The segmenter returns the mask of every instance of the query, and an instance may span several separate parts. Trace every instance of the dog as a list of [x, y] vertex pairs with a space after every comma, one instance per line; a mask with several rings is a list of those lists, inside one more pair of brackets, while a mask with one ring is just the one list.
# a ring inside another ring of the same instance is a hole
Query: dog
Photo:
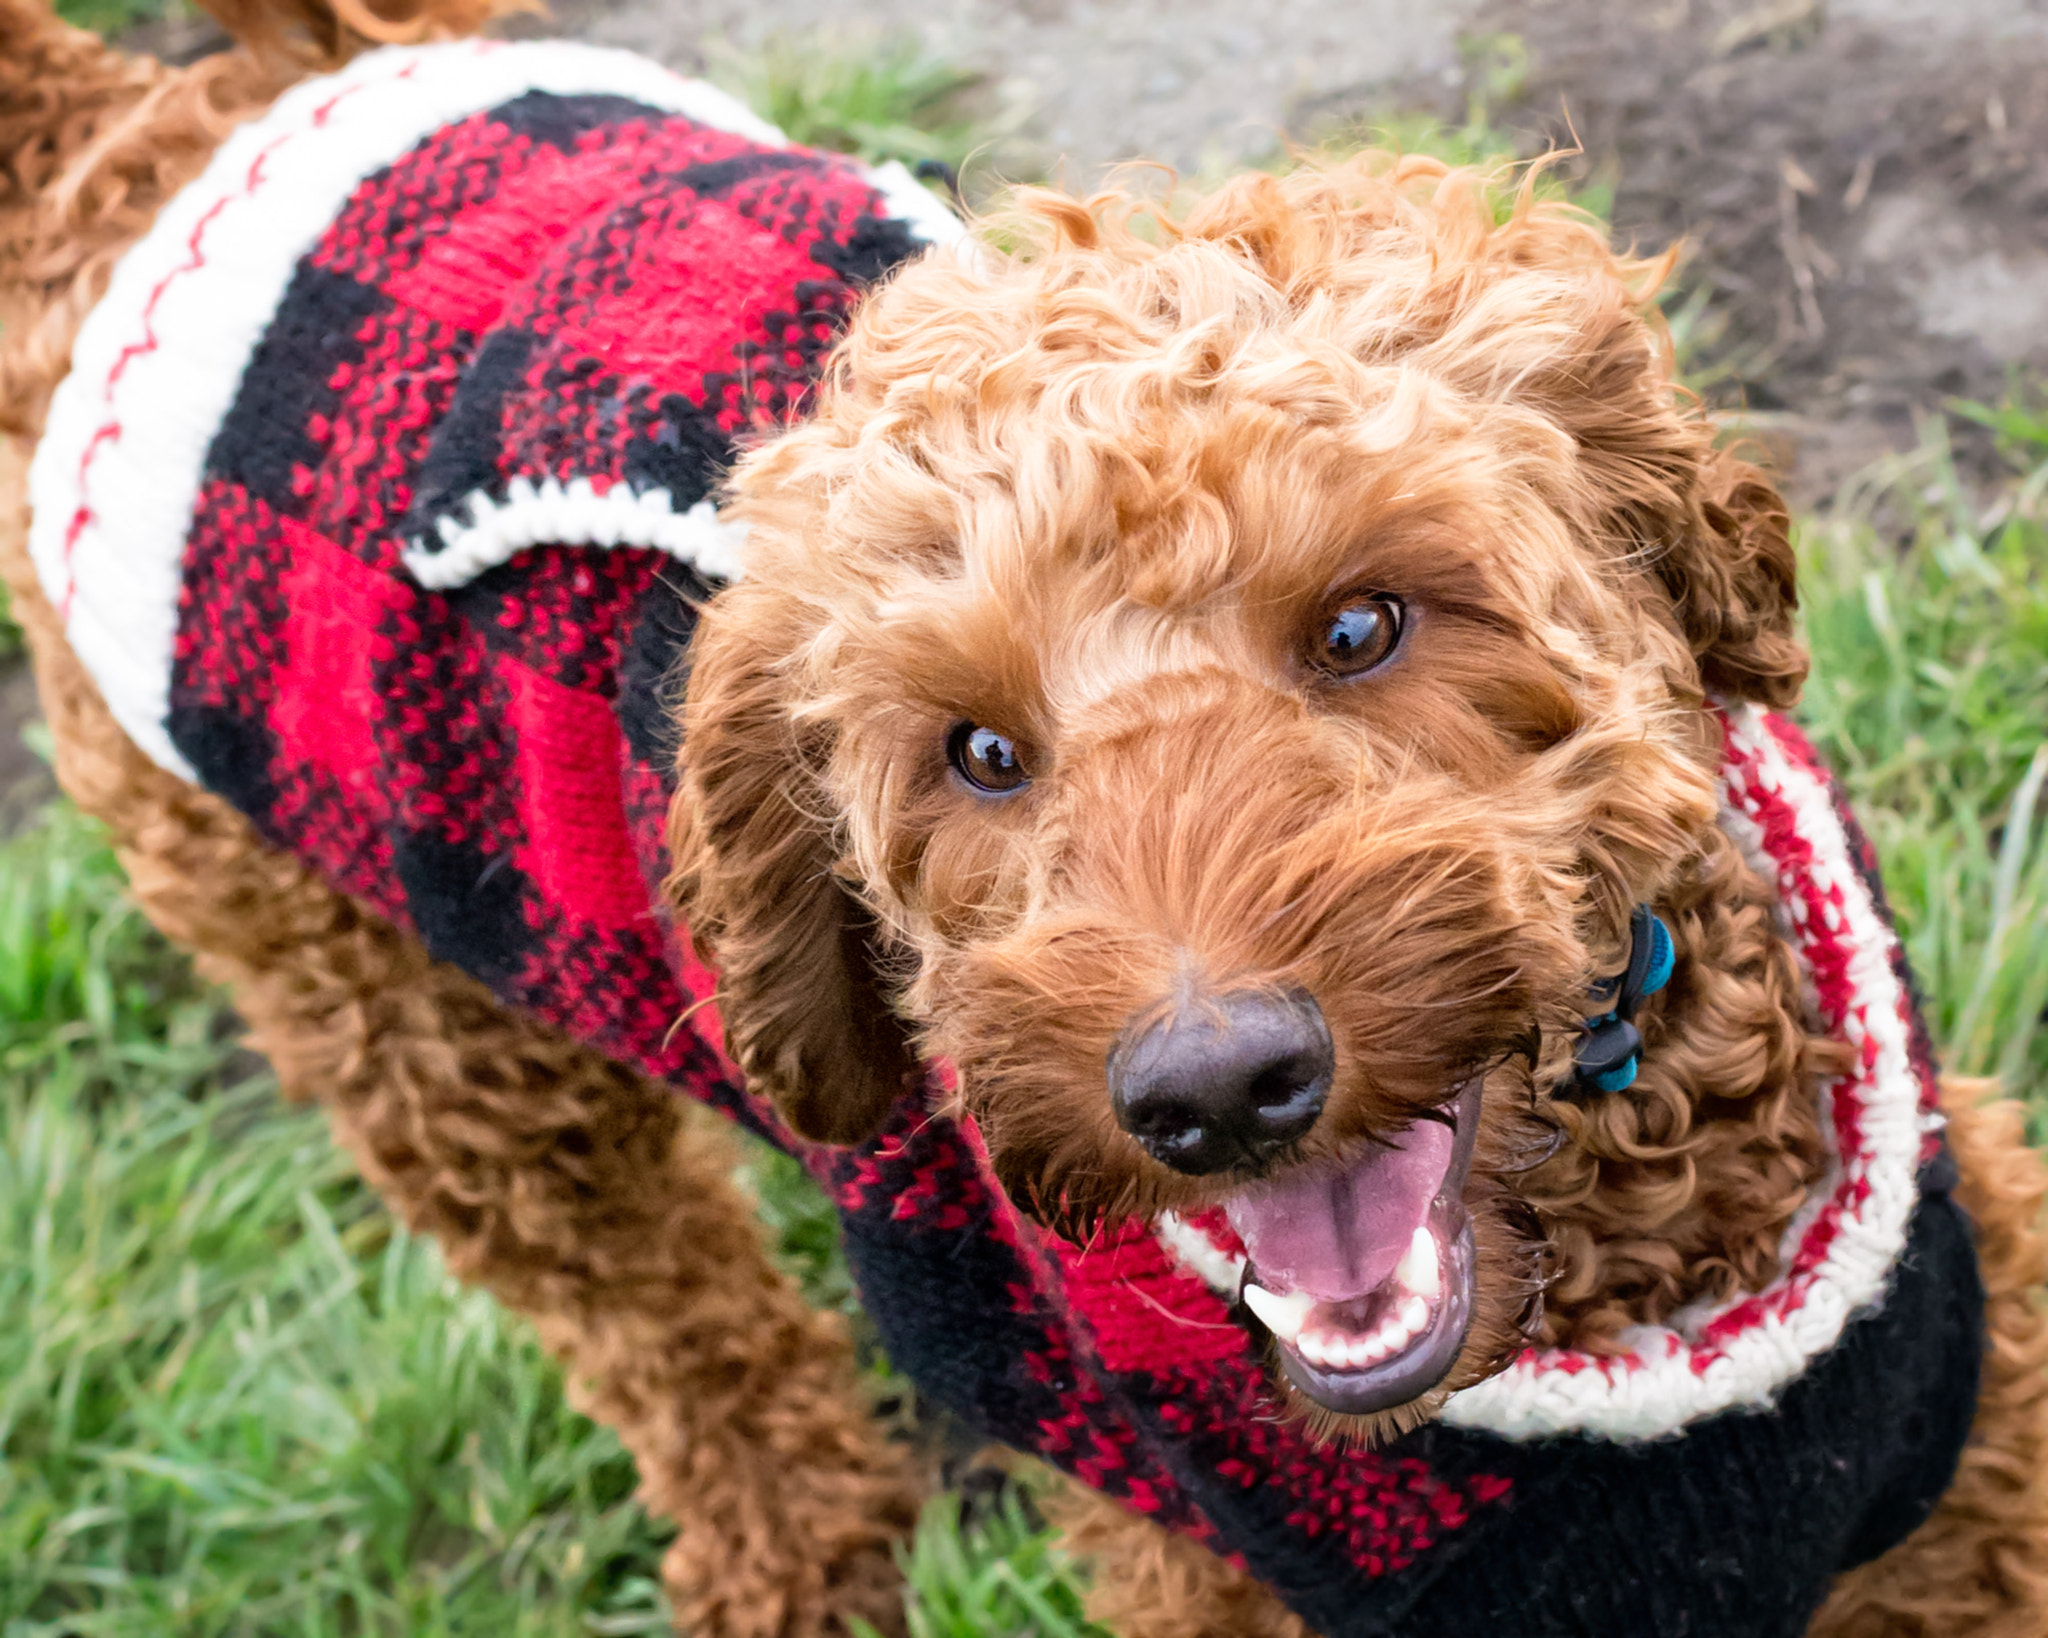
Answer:
[[735, 1636], [903, 1629], [895, 1561], [927, 1478], [862, 1403], [845, 1326], [807, 1309], [766, 1258], [713, 1109], [798, 1153], [835, 1195], [865, 1306], [920, 1392], [1073, 1478], [1048, 1504], [1097, 1571], [1090, 1612], [1127, 1638], [1453, 1633], [2036, 1633], [2048, 1622], [2043, 1177], [2014, 1105], [1937, 1076], [1865, 842], [1789, 720], [1804, 672], [1783, 503], [1679, 393], [1651, 300], [1666, 267], [1617, 255], [1583, 216], [1428, 160], [1371, 156], [1237, 181], [1182, 213], [1035, 192], [979, 247], [904, 178], [793, 150], [714, 93], [609, 53], [482, 42], [355, 55], [365, 42], [469, 33], [480, 8], [224, 7], [242, 47], [181, 70], [118, 55], [26, 0], [0, 0], [9, 585], [31, 638], [66, 790], [113, 828], [144, 910], [226, 984], [291, 1095], [316, 1097], [385, 1199], [536, 1325], [680, 1531], [663, 1573], [685, 1630]]

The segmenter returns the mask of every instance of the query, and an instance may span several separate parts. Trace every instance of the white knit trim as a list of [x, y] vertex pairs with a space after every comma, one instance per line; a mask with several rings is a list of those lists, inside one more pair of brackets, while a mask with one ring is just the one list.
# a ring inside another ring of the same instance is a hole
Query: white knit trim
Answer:
[[[786, 139], [725, 94], [628, 53], [559, 41], [516, 43], [472, 41], [371, 51], [337, 74], [301, 82], [224, 142], [199, 178], [178, 193], [117, 265], [105, 296], [83, 323], [30, 472], [32, 561], [118, 721], [155, 762], [189, 779], [194, 774], [165, 731], [182, 558], [208, 449], [294, 269], [367, 175], [394, 162], [433, 131], [529, 91], [617, 94], [779, 148]], [[895, 209], [910, 210], [913, 181], [884, 174], [875, 181]], [[917, 230], [936, 234], [944, 210], [921, 189]]]
[[655, 548], [688, 564], [709, 579], [731, 582], [742, 578], [746, 528], [723, 520], [710, 501], [702, 500], [678, 514], [666, 489], [637, 492], [620, 482], [600, 493], [589, 478], [576, 478], [565, 484], [550, 478], [537, 486], [523, 477], [513, 479], [502, 502], [478, 490], [457, 506], [469, 519], [445, 514], [435, 526], [445, 544], [433, 551], [416, 542], [402, 553], [404, 564], [421, 586], [437, 590], [457, 588], [530, 547], [547, 544], [605, 547], [625, 546]]
[[913, 176], [900, 161], [891, 161], [868, 169], [869, 180], [888, 207], [892, 217], [906, 223], [920, 240], [929, 244], [948, 247], [960, 244], [968, 238], [967, 226], [956, 214]]
[[[1452, 1396], [1442, 1414], [1448, 1424], [1520, 1439], [1575, 1433], [1625, 1441], [1659, 1437], [1723, 1410], [1763, 1406], [1836, 1342], [1853, 1315], [1879, 1301], [1907, 1239], [1924, 1131], [1922, 1086], [1911, 1059], [1908, 1003], [1890, 961], [1894, 938], [1856, 868], [1854, 851], [1824, 780], [1786, 755], [1760, 710], [1730, 709], [1724, 790], [1731, 808], [1747, 815], [1766, 794], [1782, 799], [1813, 856], [1806, 867], [1768, 859], [1802, 946], [1814, 919], [1847, 950], [1850, 1002], [1839, 1017], [1823, 1019], [1833, 1034], [1869, 1057], [1867, 1068], [1828, 1087], [1838, 1149], [1834, 1189], [1791, 1224], [1782, 1253], [1786, 1273], [1765, 1292], [1687, 1311], [1665, 1326], [1636, 1328], [1630, 1354], [1611, 1360], [1565, 1350], [1534, 1350], [1494, 1377]], [[1751, 1317], [1731, 1331], [1710, 1329], [1739, 1310]]]
[[[1574, 1434], [1628, 1442], [1663, 1437], [1718, 1412], [1763, 1406], [1836, 1342], [1852, 1316], [1879, 1300], [1904, 1246], [1915, 1204], [1922, 1139], [1941, 1122], [1922, 1108], [1923, 1088], [1910, 1054], [1909, 1004], [1890, 962], [1895, 940], [1856, 867], [1852, 846], [1824, 779], [1787, 756], [1762, 712], [1747, 707], [1728, 710], [1723, 826], [1756, 866], [1778, 884], [1783, 926], [1801, 965], [1816, 1026], [1867, 1055], [1865, 1068], [1824, 1088], [1829, 1169], [1789, 1225], [1781, 1247], [1781, 1275], [1765, 1291], [1686, 1309], [1661, 1326], [1637, 1327], [1627, 1335], [1631, 1353], [1608, 1358], [1564, 1349], [1530, 1350], [1499, 1374], [1451, 1396], [1441, 1415], [1451, 1425], [1520, 1440]], [[1244, 1271], [1244, 1258], [1214, 1243], [1205, 1231], [1168, 1213], [1156, 1223], [1157, 1238], [1182, 1266], [1227, 1299], [1234, 1299]], [[1821, 1012], [1808, 948], [1822, 941], [1847, 950], [1849, 1002], [1838, 1017]], [[1813, 856], [1808, 864], [1779, 860], [1766, 852], [1755, 812], [1768, 797], [1783, 802]]]
[[1174, 1213], [1168, 1212], [1161, 1215], [1154, 1226], [1157, 1238], [1181, 1265], [1229, 1300], [1236, 1300], [1248, 1264], [1248, 1257], [1217, 1245], [1203, 1230]]

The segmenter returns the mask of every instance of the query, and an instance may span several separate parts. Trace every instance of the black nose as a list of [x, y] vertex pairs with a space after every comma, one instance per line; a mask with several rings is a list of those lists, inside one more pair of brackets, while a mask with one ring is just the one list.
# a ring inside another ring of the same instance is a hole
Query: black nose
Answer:
[[1207, 1174], [1238, 1167], [1259, 1168], [1285, 1145], [1307, 1134], [1322, 1110], [1334, 1072], [1334, 1051], [1328, 1028], [1315, 1001], [1304, 993], [1283, 995], [1248, 992], [1197, 1002], [1125, 1036], [1111, 1053], [1108, 1068], [1111, 1103], [1118, 1121], [1156, 1160], [1186, 1174]]

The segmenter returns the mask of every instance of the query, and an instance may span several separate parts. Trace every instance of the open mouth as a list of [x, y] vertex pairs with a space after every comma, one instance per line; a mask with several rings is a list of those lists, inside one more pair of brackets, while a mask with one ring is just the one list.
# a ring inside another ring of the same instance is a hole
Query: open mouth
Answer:
[[1274, 1337], [1288, 1379], [1308, 1398], [1332, 1412], [1363, 1415], [1405, 1404], [1436, 1386], [1456, 1361], [1472, 1319], [1474, 1240], [1462, 1197], [1476, 1139], [1481, 1088], [1476, 1079], [1449, 1103], [1344, 1167], [1308, 1169], [1246, 1188], [1226, 1204], [1227, 1217], [1249, 1256], [1240, 1298]]

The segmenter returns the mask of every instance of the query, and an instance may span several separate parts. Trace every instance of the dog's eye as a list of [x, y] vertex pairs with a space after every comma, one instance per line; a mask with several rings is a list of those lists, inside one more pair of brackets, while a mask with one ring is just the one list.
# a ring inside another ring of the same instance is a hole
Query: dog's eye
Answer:
[[1024, 787], [1030, 782], [1016, 744], [1009, 738], [991, 729], [968, 722], [961, 722], [954, 727], [949, 737], [947, 749], [950, 762], [963, 779], [975, 790], [992, 795], [1008, 794]]
[[1392, 653], [1401, 635], [1403, 606], [1397, 598], [1376, 594], [1349, 600], [1331, 614], [1308, 658], [1317, 669], [1339, 677], [1355, 676], [1376, 667]]

